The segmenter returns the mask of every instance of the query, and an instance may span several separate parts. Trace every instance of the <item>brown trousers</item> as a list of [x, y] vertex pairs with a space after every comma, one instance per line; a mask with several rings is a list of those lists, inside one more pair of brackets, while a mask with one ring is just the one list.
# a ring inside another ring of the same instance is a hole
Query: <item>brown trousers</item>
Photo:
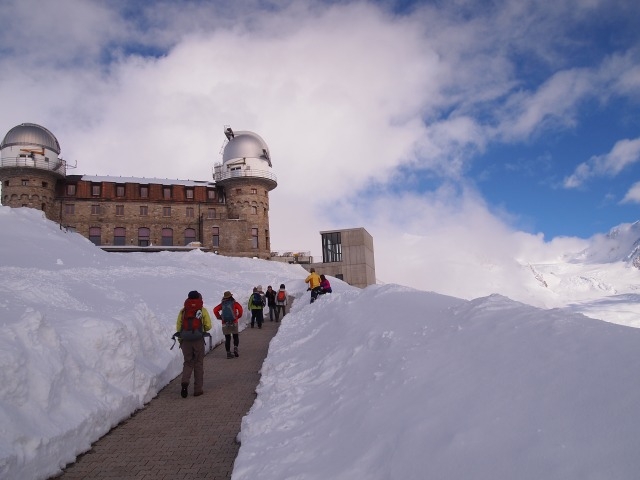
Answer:
[[205, 343], [203, 338], [199, 340], [190, 341], [184, 340], [182, 341], [180, 347], [183, 353], [184, 360], [181, 381], [182, 384], [189, 384], [192, 372], [194, 373], [194, 393], [199, 393], [203, 391], [203, 364], [205, 353]]

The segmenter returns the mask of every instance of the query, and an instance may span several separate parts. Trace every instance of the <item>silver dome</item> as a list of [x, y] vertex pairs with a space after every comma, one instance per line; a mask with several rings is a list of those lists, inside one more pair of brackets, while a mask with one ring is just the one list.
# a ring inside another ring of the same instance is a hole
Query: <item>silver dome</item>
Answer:
[[19, 145], [30, 145], [43, 147], [51, 150], [60, 155], [60, 144], [54, 135], [47, 129], [39, 125], [30, 123], [24, 123], [12, 128], [5, 136], [0, 146], [0, 149], [8, 146]]
[[258, 135], [252, 132], [246, 131], [238, 131], [233, 133], [223, 151], [223, 163], [240, 158], [258, 158], [268, 161], [271, 167], [270, 155], [268, 147], [264, 140]]

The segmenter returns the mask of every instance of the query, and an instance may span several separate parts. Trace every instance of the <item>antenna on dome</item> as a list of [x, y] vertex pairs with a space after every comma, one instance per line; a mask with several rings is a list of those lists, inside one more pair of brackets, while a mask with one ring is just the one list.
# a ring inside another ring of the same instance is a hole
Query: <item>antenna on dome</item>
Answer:
[[227, 127], [225, 130], [225, 134], [227, 138], [229, 141], [234, 138], [235, 135], [231, 127]]

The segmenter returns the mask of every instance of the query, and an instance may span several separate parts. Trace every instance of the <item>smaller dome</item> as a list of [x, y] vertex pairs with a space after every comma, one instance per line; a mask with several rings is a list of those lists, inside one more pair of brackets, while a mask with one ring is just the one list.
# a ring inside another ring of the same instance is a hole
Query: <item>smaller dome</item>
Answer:
[[19, 145], [40, 146], [51, 150], [60, 155], [61, 148], [58, 141], [54, 135], [46, 128], [36, 124], [28, 123], [24, 123], [10, 129], [0, 145], [0, 149], [10, 146]]
[[269, 150], [267, 145], [263, 139], [258, 135], [252, 132], [246, 131], [239, 131], [232, 133], [227, 144], [224, 148], [223, 155], [223, 163], [240, 158], [257, 158], [267, 161], [271, 167]]

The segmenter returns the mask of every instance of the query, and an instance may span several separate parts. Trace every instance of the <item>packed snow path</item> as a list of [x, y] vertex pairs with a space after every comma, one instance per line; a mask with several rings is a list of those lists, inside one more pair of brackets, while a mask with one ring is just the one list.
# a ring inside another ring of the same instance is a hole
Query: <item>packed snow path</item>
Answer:
[[256, 397], [255, 391], [260, 379], [260, 369], [268, 351], [269, 343], [280, 324], [266, 320], [262, 328], [246, 329], [240, 333], [240, 358], [227, 359], [223, 344], [215, 348], [204, 359], [204, 395], [194, 398], [191, 384], [188, 398], [184, 399], [180, 397], [180, 375], [166, 387], [144, 408], [123, 422], [94, 444], [90, 450], [56, 477], [64, 480], [75, 479], [133, 478], [138, 479], [175, 478], [222, 479], [230, 478], [239, 448], [236, 437], [239, 432], [242, 418], [250, 409]]

